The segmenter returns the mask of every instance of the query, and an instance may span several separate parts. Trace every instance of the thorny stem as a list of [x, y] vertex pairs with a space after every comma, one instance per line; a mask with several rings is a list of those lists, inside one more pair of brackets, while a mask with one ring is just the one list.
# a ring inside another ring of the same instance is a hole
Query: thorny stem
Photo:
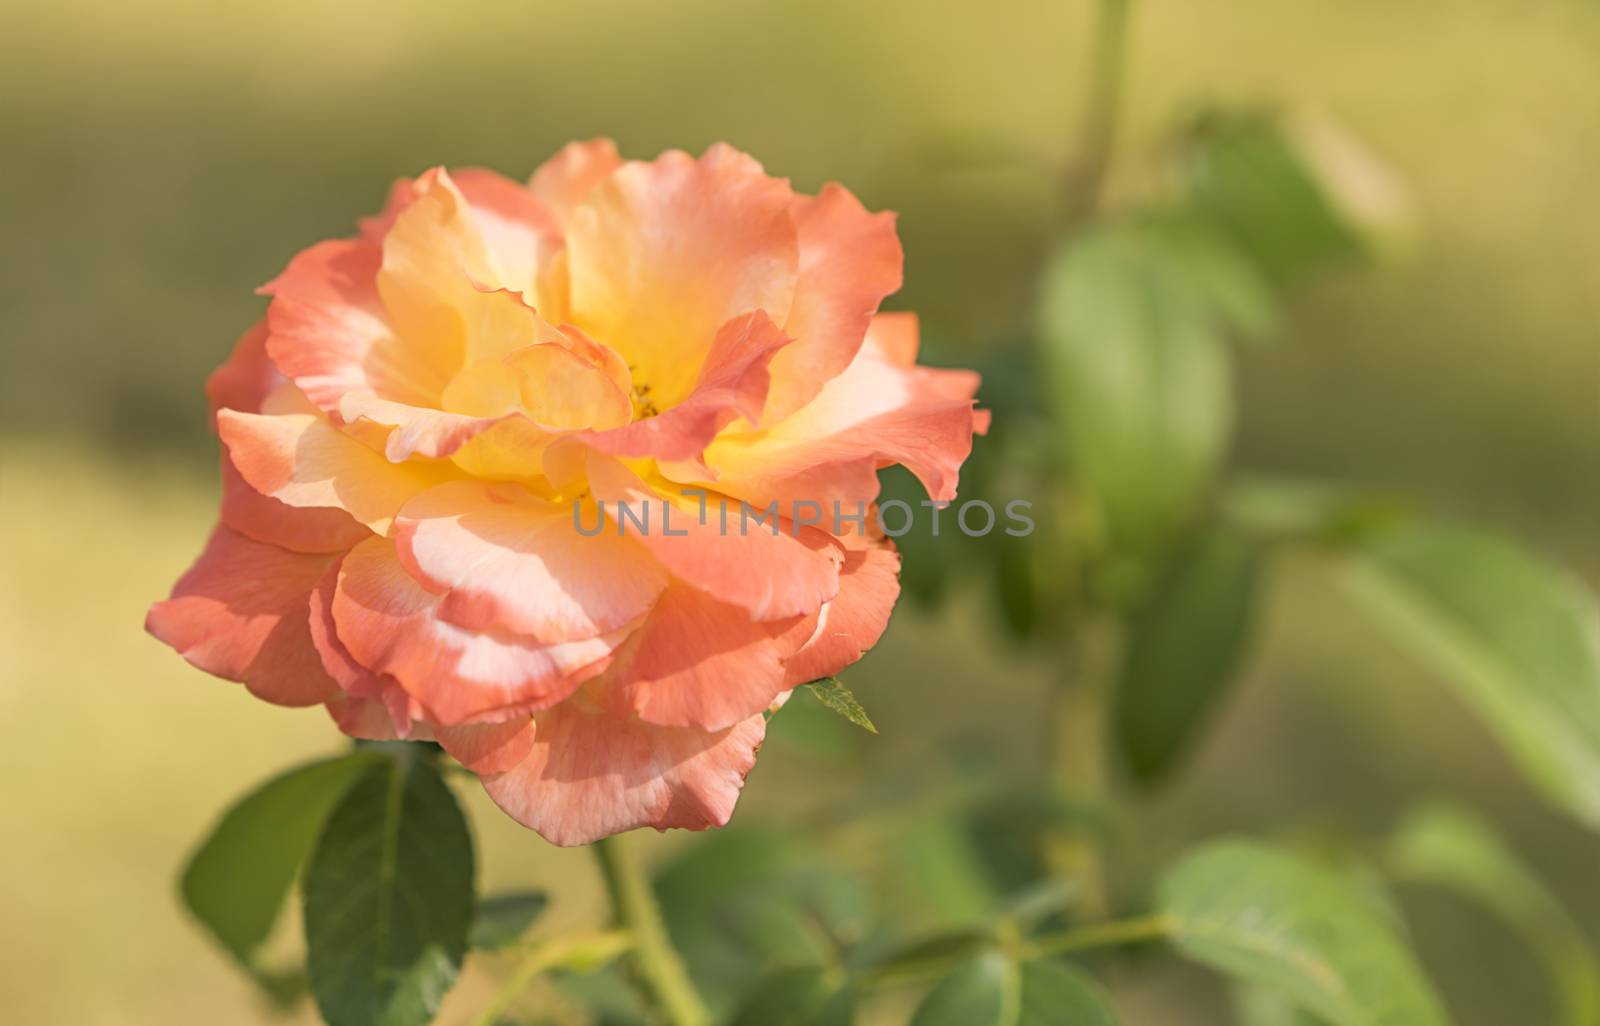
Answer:
[[668, 934], [649, 881], [638, 858], [631, 835], [621, 834], [590, 845], [600, 865], [618, 925], [629, 931], [634, 942], [631, 952], [633, 966], [640, 980], [670, 1026], [709, 1026], [709, 1014]]

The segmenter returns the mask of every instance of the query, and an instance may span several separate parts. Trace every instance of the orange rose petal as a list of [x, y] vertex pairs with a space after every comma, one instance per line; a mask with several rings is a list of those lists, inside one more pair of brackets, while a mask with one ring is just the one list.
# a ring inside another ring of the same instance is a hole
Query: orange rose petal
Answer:
[[151, 607], [145, 628], [201, 670], [245, 685], [252, 694], [277, 705], [302, 706], [317, 704], [337, 693], [336, 683], [323, 671], [309, 636], [309, 594], [331, 560], [326, 554], [294, 553], [247, 537], [220, 524], [191, 569], [177, 582], [170, 598]]
[[796, 197], [792, 210], [799, 242], [799, 272], [794, 301], [783, 329], [797, 341], [773, 360], [771, 393], [766, 404], [768, 420], [778, 421], [804, 406], [852, 362], [882, 299], [901, 288], [903, 257], [892, 213], [871, 214], [846, 188], [830, 182], [817, 197]]
[[764, 711], [785, 687], [784, 661], [814, 634], [815, 616], [754, 622], [746, 611], [676, 581], [659, 598], [649, 616], [598, 684], [614, 683], [609, 692], [625, 715], [635, 714], [652, 724], [721, 730]]
[[[588, 475], [595, 499], [605, 503], [608, 520], [605, 530], [624, 532], [637, 539], [673, 576], [746, 610], [756, 620], [775, 620], [814, 613], [838, 592], [838, 572], [844, 556], [838, 543], [830, 536], [811, 527], [799, 527], [785, 519], [758, 524], [755, 519], [758, 509], [742, 522], [737, 501], [729, 507], [725, 530], [716, 496], [709, 496], [705, 523], [700, 522], [698, 500], [674, 497], [663, 522], [663, 503], [669, 496], [650, 488], [619, 461], [593, 451], [588, 459]], [[624, 504], [635, 512], [629, 520], [620, 511]]]
[[656, 726], [571, 700], [535, 717], [532, 746], [526, 758], [507, 772], [484, 777], [485, 790], [506, 813], [557, 846], [577, 846], [641, 826], [698, 830], [726, 824], [764, 736], [765, 720], [759, 714], [721, 732]]
[[634, 382], [649, 385], [658, 410], [674, 406], [689, 394], [719, 329], [731, 318], [762, 309], [778, 324], [789, 314], [798, 268], [798, 241], [789, 208], [793, 195], [786, 182], [765, 177], [757, 163], [725, 146], [714, 146], [699, 161], [675, 150], [650, 163], [627, 162], [597, 185], [572, 215], [566, 235], [572, 323], [621, 354], [633, 370]]
[[586, 678], [603, 668], [603, 661], [628, 636], [626, 629], [582, 641], [547, 645], [503, 631], [472, 631], [450, 623], [438, 615], [441, 597], [426, 590], [406, 573], [390, 540], [375, 537], [355, 547], [344, 559], [332, 608], [337, 634], [355, 660], [375, 672], [392, 676], [441, 724], [459, 724], [514, 705], [529, 709], [542, 708], [562, 700]]
[[440, 596], [439, 617], [470, 630], [499, 628], [549, 644], [582, 641], [628, 626], [644, 616], [666, 584], [666, 574], [636, 540], [605, 532], [591, 538], [579, 535], [572, 506], [535, 497], [517, 485], [466, 481], [443, 484], [418, 495], [402, 508], [395, 522], [394, 539], [398, 560], [423, 587]]

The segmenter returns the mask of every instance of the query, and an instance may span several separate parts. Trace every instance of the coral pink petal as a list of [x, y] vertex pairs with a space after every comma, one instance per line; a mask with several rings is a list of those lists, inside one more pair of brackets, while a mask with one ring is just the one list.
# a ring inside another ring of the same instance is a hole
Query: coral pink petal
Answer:
[[391, 709], [380, 699], [355, 697], [347, 694], [340, 694], [325, 703], [326, 709], [342, 733], [352, 738], [382, 741], [402, 740], [427, 741], [435, 740], [432, 729], [426, 722], [413, 721], [397, 726]]
[[404, 570], [389, 539], [373, 538], [355, 547], [344, 559], [332, 608], [337, 634], [355, 661], [376, 673], [391, 675], [425, 707], [433, 721], [447, 726], [489, 716], [508, 707], [531, 709], [561, 701], [585, 679], [604, 668], [607, 658], [626, 637], [628, 629], [577, 642], [548, 645], [500, 630], [471, 631], [450, 623], [439, 616], [440, 596], [426, 590]]
[[338, 417], [340, 401], [346, 393], [366, 391], [399, 402], [422, 406], [432, 402], [456, 368], [437, 356], [432, 347], [414, 345], [400, 338], [378, 291], [378, 276], [384, 253], [374, 240], [360, 238], [322, 242], [299, 253], [283, 273], [261, 290], [273, 298], [267, 312], [267, 351], [280, 371], [295, 382], [311, 401], [331, 416]]
[[607, 531], [590, 538], [580, 535], [573, 505], [533, 497], [520, 485], [464, 481], [444, 484], [415, 496], [398, 514], [393, 535], [399, 560], [423, 587], [441, 596], [437, 615], [469, 630], [500, 628], [548, 644], [586, 640], [630, 625], [645, 615], [666, 584], [666, 574], [639, 542]]
[[792, 211], [799, 239], [799, 275], [793, 304], [783, 329], [797, 341], [775, 357], [772, 367], [772, 391], [767, 403], [767, 418], [778, 421], [804, 406], [853, 361], [881, 300], [901, 288], [903, 257], [892, 213], [871, 214], [845, 187], [829, 183], [816, 198], [797, 196]]
[[867, 542], [858, 534], [845, 537], [847, 552], [841, 574], [839, 595], [823, 607], [815, 632], [804, 646], [786, 662], [786, 685], [791, 687], [834, 674], [860, 659], [880, 638], [885, 631], [899, 592], [900, 558], [888, 541]]
[[449, 464], [391, 464], [383, 456], [315, 414], [255, 415], [226, 410], [218, 414], [218, 430], [234, 466], [254, 490], [295, 507], [325, 507], [341, 509], [379, 534], [386, 533], [393, 516], [405, 502], [420, 491], [458, 475]]
[[638, 827], [701, 829], [724, 825], [732, 815], [744, 779], [753, 767], [766, 727], [759, 714], [721, 732], [650, 725], [639, 719], [612, 715], [601, 704], [571, 700], [535, 717], [533, 745], [526, 759], [505, 773], [484, 777], [485, 790], [504, 811], [557, 846], [577, 846]]
[[789, 210], [793, 194], [786, 182], [769, 178], [753, 160], [719, 144], [697, 161], [675, 150], [650, 163], [626, 163], [595, 187], [572, 215], [566, 235], [572, 323], [621, 354], [634, 371], [635, 385], [649, 385], [654, 406], [663, 411], [689, 396], [720, 327], [734, 317], [763, 309], [779, 324], [789, 315], [798, 267], [798, 242]]
[[753, 502], [809, 500], [824, 504], [825, 510], [838, 501], [848, 513], [877, 495], [875, 468], [901, 462], [915, 474], [936, 502], [955, 498], [959, 469], [970, 452], [974, 431], [988, 422], [972, 408], [979, 377], [971, 372], [902, 366], [888, 359], [875, 346], [864, 346], [846, 372], [828, 383], [814, 401], [786, 420], [761, 431], [727, 432], [706, 449], [705, 462], [717, 471], [717, 488]]
[[452, 757], [477, 774], [493, 774], [512, 770], [532, 753], [534, 738], [533, 720], [524, 716], [501, 723], [469, 724], [436, 727], [433, 732], [436, 739]]
[[[421, 711], [419, 705], [392, 676], [374, 672], [356, 661], [338, 636], [332, 610], [340, 570], [343, 557], [330, 565], [310, 595], [310, 635], [324, 669], [350, 699], [375, 701], [389, 719], [390, 737], [411, 738]], [[366, 724], [365, 713], [352, 706], [338, 711], [330, 709], [339, 723], [341, 713]], [[352, 736], [372, 737], [371, 733]]]
[[563, 223], [596, 186], [618, 168], [622, 162], [615, 143], [607, 137], [588, 141], [569, 143], [536, 170], [529, 181], [528, 190]]
[[597, 449], [622, 457], [651, 457], [668, 461], [695, 460], [721, 429], [740, 417], [757, 422], [769, 389], [768, 363], [791, 341], [764, 312], [758, 311], [728, 321], [718, 332], [692, 391], [681, 403], [656, 414], [609, 431], [590, 433], [585, 439]]
[[483, 241], [494, 276], [487, 284], [524, 294], [530, 301], [534, 300], [541, 259], [560, 238], [560, 225], [553, 213], [520, 183], [483, 168], [468, 168], [452, 172], [451, 177], [470, 207], [473, 220]]
[[170, 598], [151, 607], [145, 628], [201, 670], [245, 685], [252, 694], [278, 705], [303, 706], [319, 703], [337, 693], [337, 685], [323, 670], [309, 636], [309, 594], [331, 560], [328, 555], [291, 552], [250, 538], [219, 524], [196, 563], [176, 584]]
[[720, 731], [767, 709], [785, 686], [785, 661], [814, 634], [815, 617], [798, 617], [774, 621], [752, 621], [748, 611], [722, 602], [681, 582], [675, 582], [662, 594], [648, 618], [597, 685], [615, 681], [610, 693], [622, 709], [654, 724]]
[[699, 499], [675, 497], [664, 507], [667, 497], [649, 487], [617, 460], [591, 451], [588, 462], [588, 475], [595, 499], [604, 503], [609, 520], [603, 529], [636, 537], [672, 575], [726, 602], [742, 607], [756, 620], [775, 620], [814, 613], [838, 592], [838, 569], [843, 560], [841, 547], [831, 536], [772, 515], [758, 523], [761, 510], [752, 510], [746, 518], [736, 501], [727, 507], [726, 526], [715, 496], [707, 496], [704, 523], [700, 518]]
[[[222, 488], [221, 519], [232, 528], [260, 541], [301, 552], [330, 552], [346, 550], [371, 532], [340, 509], [294, 508], [256, 491], [243, 480], [225, 452], [221, 459]], [[266, 326], [262, 320], [240, 337], [229, 359], [208, 377], [206, 391], [212, 407], [213, 428], [217, 411], [226, 408], [248, 413], [258, 413], [267, 395], [286, 381], [265, 352]]]

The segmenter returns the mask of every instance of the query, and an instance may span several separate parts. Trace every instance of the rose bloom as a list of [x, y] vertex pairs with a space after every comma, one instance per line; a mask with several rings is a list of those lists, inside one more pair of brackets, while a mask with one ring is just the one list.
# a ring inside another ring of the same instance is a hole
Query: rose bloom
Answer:
[[[482, 169], [434, 170], [394, 185], [386, 209], [351, 237], [311, 245], [263, 290], [271, 304], [206, 386], [224, 453], [220, 520], [198, 560], [148, 616], [147, 629], [193, 664], [280, 706], [324, 705], [350, 737], [432, 739], [476, 774], [504, 811], [558, 845], [581, 844], [642, 825], [699, 829], [727, 822], [764, 736], [765, 714], [794, 687], [852, 664], [881, 636], [898, 593], [899, 556], [872, 520], [832, 522], [835, 501], [847, 517], [876, 498], [878, 469], [901, 462], [941, 501], [954, 498], [958, 470], [988, 416], [974, 409], [976, 374], [918, 367], [915, 317], [875, 312], [901, 282], [902, 255], [891, 214], [871, 214], [842, 186], [805, 197], [730, 146], [625, 163], [609, 140], [570, 144], [523, 185]], [[740, 501], [792, 515], [796, 501], [821, 505], [825, 523], [736, 526]], [[655, 513], [649, 530], [617, 529], [621, 504]], [[661, 530], [662, 501], [672, 503], [671, 534]], [[718, 502], [735, 511], [723, 532]]]

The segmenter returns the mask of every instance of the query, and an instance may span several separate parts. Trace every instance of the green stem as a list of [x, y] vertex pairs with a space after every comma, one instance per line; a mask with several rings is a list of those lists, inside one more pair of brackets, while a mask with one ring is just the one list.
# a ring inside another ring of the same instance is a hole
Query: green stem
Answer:
[[1079, 910], [1090, 919], [1107, 915], [1109, 904], [1102, 854], [1109, 789], [1107, 743], [1115, 661], [1110, 624], [1086, 618], [1079, 623], [1066, 655], [1066, 676], [1057, 687], [1051, 722], [1052, 782], [1054, 792], [1073, 814], [1073, 820], [1049, 832], [1045, 838], [1044, 860], [1053, 872], [1079, 884]]
[[1066, 173], [1063, 219], [1068, 229], [1079, 227], [1092, 213], [1098, 205], [1113, 153], [1122, 100], [1132, 0], [1100, 0], [1096, 34], [1078, 146]]
[[[1159, 914], [1134, 918], [1099, 922], [1025, 940], [995, 939], [992, 946], [1020, 963], [1163, 939], [1171, 935], [1175, 925], [1170, 918]], [[981, 946], [969, 950], [965, 948], [908, 962], [890, 963], [867, 970], [855, 979], [856, 986], [866, 988], [904, 983], [915, 980], [942, 976], [972, 957], [974, 950], [983, 950]]]
[[519, 964], [511, 977], [474, 1021], [474, 1026], [496, 1026], [505, 1012], [520, 995], [543, 973], [575, 961], [590, 964], [606, 961], [628, 949], [632, 942], [631, 937], [626, 931], [615, 930], [593, 932], [552, 939], [533, 948]]
[[1091, 950], [1163, 939], [1172, 933], [1174, 925], [1170, 918], [1162, 915], [1142, 917], [1098, 923], [1066, 930], [1062, 933], [1035, 938], [1021, 947], [1021, 957], [1025, 960], [1059, 956]]
[[670, 1026], [709, 1026], [709, 1014], [668, 934], [649, 881], [637, 856], [631, 835], [623, 834], [596, 842], [590, 846], [598, 861], [605, 880], [617, 923], [631, 933], [634, 943], [631, 954], [635, 971]]

